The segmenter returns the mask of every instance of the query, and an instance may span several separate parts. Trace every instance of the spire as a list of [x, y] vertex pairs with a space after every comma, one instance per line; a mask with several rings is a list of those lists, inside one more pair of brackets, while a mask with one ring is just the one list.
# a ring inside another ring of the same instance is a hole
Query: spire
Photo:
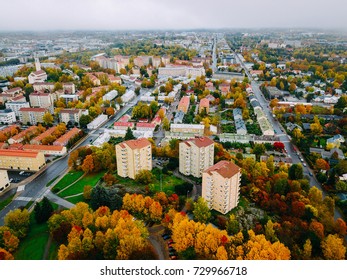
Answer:
[[39, 60], [39, 58], [37, 57], [35, 57], [35, 65], [36, 71], [40, 71], [41, 70], [41, 66]]

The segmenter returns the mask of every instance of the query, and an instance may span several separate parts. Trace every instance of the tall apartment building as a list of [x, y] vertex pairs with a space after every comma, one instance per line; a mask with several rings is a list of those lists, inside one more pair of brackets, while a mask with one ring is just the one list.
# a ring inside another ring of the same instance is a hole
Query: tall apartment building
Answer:
[[28, 151], [14, 150], [0, 150], [0, 168], [10, 170], [22, 170], [37, 171], [45, 166], [45, 158], [43, 153], [39, 152]]
[[188, 176], [191, 175], [198, 178], [202, 176], [202, 172], [208, 168], [213, 165], [214, 159], [214, 141], [207, 137], [198, 137], [196, 138], [187, 140], [179, 143], [179, 171], [183, 174]]
[[29, 102], [16, 102], [12, 101], [10, 102], [6, 102], [5, 105], [6, 109], [10, 109], [14, 112], [16, 117], [19, 117], [19, 110], [22, 108], [30, 108], [30, 106]]
[[138, 173], [142, 170], [152, 170], [152, 151], [151, 144], [148, 140], [144, 138], [139, 139], [126, 141], [116, 145], [117, 169], [118, 175], [122, 177], [128, 177], [134, 179]]
[[223, 160], [212, 166], [203, 172], [202, 177], [202, 197], [208, 202], [209, 208], [220, 212], [223, 214], [225, 214], [238, 205], [239, 197], [240, 186], [241, 176], [241, 168], [232, 162], [227, 161]]

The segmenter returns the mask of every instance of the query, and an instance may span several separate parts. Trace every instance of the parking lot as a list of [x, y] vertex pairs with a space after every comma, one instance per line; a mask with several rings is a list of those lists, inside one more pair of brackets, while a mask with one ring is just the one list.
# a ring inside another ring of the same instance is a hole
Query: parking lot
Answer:
[[23, 173], [20, 171], [8, 171], [8, 176], [11, 183], [19, 183], [25, 179], [33, 174], [33, 173], [25, 171]]

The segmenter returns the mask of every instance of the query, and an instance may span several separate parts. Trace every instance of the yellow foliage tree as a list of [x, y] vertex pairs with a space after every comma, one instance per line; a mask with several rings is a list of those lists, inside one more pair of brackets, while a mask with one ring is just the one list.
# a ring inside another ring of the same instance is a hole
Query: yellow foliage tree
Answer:
[[324, 257], [329, 260], [341, 260], [345, 259], [346, 248], [344, 245], [343, 239], [336, 235], [329, 234], [321, 243], [321, 246]]

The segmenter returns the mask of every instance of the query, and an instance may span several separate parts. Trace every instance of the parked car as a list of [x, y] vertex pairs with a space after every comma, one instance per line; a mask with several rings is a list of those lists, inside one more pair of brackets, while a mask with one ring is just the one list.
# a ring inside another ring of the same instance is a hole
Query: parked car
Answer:
[[309, 172], [309, 176], [313, 176], [312, 172]]
[[164, 240], [167, 240], [172, 237], [169, 235], [163, 237]]
[[173, 255], [169, 257], [171, 258], [169, 259], [173, 260], [177, 260], [177, 256], [175, 255]]
[[303, 166], [306, 167], [308, 165], [305, 163], [303, 163]]

